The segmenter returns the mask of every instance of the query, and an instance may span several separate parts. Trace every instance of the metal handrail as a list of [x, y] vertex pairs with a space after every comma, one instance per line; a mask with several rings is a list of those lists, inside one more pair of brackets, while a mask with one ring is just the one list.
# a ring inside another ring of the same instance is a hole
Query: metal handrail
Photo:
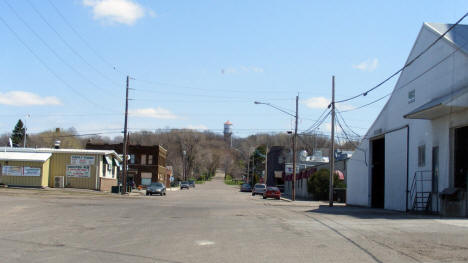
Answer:
[[[423, 170], [419, 171], [415, 171], [409, 194], [410, 194], [410, 196], [409, 200], [412, 204], [411, 210], [415, 209], [417, 197], [417, 193], [421, 193], [425, 192], [425, 182], [432, 182], [432, 170]], [[428, 203], [431, 199], [432, 191], [432, 184], [430, 185], [431, 189], [430, 194], [428, 197]], [[428, 178], [424, 175], [429, 175], [429, 177]]]

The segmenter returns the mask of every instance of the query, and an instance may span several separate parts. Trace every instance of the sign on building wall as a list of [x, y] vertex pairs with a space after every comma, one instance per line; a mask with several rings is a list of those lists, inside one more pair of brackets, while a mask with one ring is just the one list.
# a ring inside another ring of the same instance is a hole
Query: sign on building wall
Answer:
[[[285, 174], [288, 175], [292, 174], [293, 172], [293, 165], [291, 164], [286, 164], [285, 167]], [[296, 165], [296, 174], [299, 173], [300, 170], [299, 165]]]
[[96, 157], [92, 156], [73, 155], [71, 157], [71, 164], [76, 165], [94, 165], [95, 163], [95, 158]]
[[41, 168], [35, 167], [24, 167], [23, 170], [23, 175], [26, 176], [40, 176], [41, 174]]
[[23, 167], [19, 166], [3, 166], [2, 169], [2, 175], [7, 176], [22, 176], [23, 174]]
[[67, 165], [66, 170], [66, 176], [69, 177], [90, 177], [90, 166], [88, 165]]

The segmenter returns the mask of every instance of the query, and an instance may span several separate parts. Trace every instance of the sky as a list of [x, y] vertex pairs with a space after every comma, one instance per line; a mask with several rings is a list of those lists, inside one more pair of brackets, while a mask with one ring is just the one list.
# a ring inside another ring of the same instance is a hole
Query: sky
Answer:
[[[0, 54], [0, 133], [10, 133], [19, 118], [24, 121], [29, 132], [33, 133], [57, 128], [75, 128], [79, 134], [98, 133], [111, 137], [122, 133], [124, 120], [126, 76], [130, 76], [129, 85], [129, 131], [184, 128], [222, 132], [223, 123], [228, 120], [233, 123], [234, 136], [242, 137], [261, 132], [280, 133], [293, 129], [293, 117], [266, 105], [255, 105], [254, 101], [269, 103], [294, 115], [296, 94], [299, 96], [299, 131], [308, 130], [325, 110], [331, 98], [331, 79], [335, 75], [336, 99], [344, 99], [369, 89], [392, 74], [404, 65], [423, 22], [454, 23], [467, 12], [467, 1], [282, 1], [267, 0], [247, 1], [239, 0], [181, 1], [123, 0], [0, 0], [0, 31], [2, 46]], [[351, 130], [363, 135], [386, 103], [384, 99], [367, 107], [341, 113]], [[342, 111], [354, 109], [392, 92], [397, 77], [368, 95], [336, 106]], [[316, 131], [326, 133], [330, 131], [329, 117]]]

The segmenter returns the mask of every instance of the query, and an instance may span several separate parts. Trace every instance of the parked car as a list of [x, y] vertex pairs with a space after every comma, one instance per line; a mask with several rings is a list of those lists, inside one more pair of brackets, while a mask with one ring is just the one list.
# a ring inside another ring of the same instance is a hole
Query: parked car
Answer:
[[263, 195], [263, 193], [264, 193], [266, 189], [266, 185], [265, 184], [261, 184], [257, 183], [258, 184], [255, 184], [253, 189], [252, 190], [252, 196], [255, 196], [257, 194]]
[[282, 194], [283, 192], [284, 194], [284, 185], [277, 185], [277, 186]]
[[183, 189], [189, 189], [190, 187], [189, 182], [185, 181], [183, 181], [180, 183], [180, 187], [181, 191]]
[[267, 187], [264, 193], [263, 194], [263, 199], [270, 198], [274, 198], [278, 200], [280, 199], [281, 195], [280, 189], [277, 187]]
[[166, 195], [166, 189], [165, 185], [159, 182], [154, 182], [156, 183], [151, 183], [146, 189], [146, 195], [150, 195], [157, 194], [162, 195], [160, 196]]
[[241, 185], [240, 190], [242, 192], [251, 192], [252, 190], [252, 188], [250, 184], [246, 183], [245, 183]]
[[189, 187], [191, 187], [195, 188], [195, 181], [193, 180], [189, 180], [188, 183], [189, 183]]

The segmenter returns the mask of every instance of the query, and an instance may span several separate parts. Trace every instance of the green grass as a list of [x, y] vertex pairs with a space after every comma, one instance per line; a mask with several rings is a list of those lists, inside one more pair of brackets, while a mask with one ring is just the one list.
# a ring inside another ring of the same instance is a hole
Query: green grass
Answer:
[[230, 185], [239, 185], [243, 184], [243, 181], [241, 180], [237, 180], [233, 179], [230, 175], [226, 175], [226, 179], [224, 180], [225, 184]]

